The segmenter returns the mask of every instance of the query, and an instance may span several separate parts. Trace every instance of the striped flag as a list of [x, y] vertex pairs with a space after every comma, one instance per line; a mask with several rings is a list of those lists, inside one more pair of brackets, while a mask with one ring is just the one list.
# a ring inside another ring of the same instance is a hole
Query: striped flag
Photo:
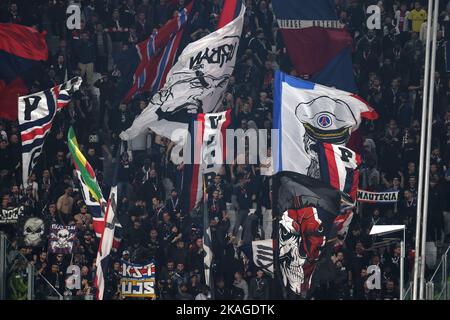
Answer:
[[26, 184], [29, 176], [38, 160], [46, 137], [50, 131], [53, 119], [58, 111], [69, 103], [73, 92], [79, 89], [82, 81], [82, 77], [76, 77], [64, 83], [47, 90], [25, 96], [19, 97], [18, 102], [18, 108], [19, 130], [21, 135], [22, 147], [22, 153], [23, 183]]
[[94, 286], [97, 288], [96, 295], [97, 300], [103, 300], [104, 291], [105, 287], [105, 274], [109, 267], [111, 249], [112, 249], [114, 241], [115, 230], [117, 218], [117, 186], [113, 186], [111, 190], [109, 199], [107, 203], [105, 215], [104, 220], [105, 223], [103, 232], [100, 241], [96, 261], [96, 274], [94, 282]]
[[80, 172], [82, 181], [86, 185], [95, 201], [100, 202], [103, 197], [101, 190], [97, 182], [94, 171], [92, 167], [79, 149], [76, 137], [74, 131], [72, 127], [70, 127], [68, 133], [68, 145], [73, 161], [76, 170]]
[[230, 128], [233, 122], [233, 111], [230, 109], [226, 111], [215, 113], [199, 114], [194, 117], [195, 121], [189, 124], [189, 134], [193, 141], [189, 144], [190, 148], [191, 161], [190, 164], [185, 164], [183, 172], [182, 188], [183, 194], [183, 208], [184, 212], [189, 212], [194, 208], [201, 204], [203, 179], [208, 180], [214, 176], [226, 162], [226, 153], [227, 147], [226, 130]]
[[105, 279], [110, 267], [110, 255], [111, 251], [116, 251], [121, 239], [122, 227], [119, 222], [118, 218], [119, 214], [117, 207], [118, 199], [117, 179], [120, 161], [119, 160], [124, 148], [122, 143], [117, 152], [115, 169], [113, 179], [113, 185], [111, 188], [110, 195], [106, 207], [106, 211], [104, 217], [104, 224], [102, 232], [101, 230], [101, 235], [96, 262], [96, 274], [94, 284], [97, 290], [96, 295], [97, 300], [103, 300], [105, 287]]
[[104, 213], [102, 208], [106, 207], [106, 203], [103, 198], [98, 202], [94, 199], [92, 197], [88, 187], [84, 182], [82, 178], [80, 170], [76, 170], [77, 177], [80, 183], [81, 191], [88, 213], [92, 214], [93, 222], [93, 227], [95, 235], [100, 238], [104, 228]]
[[353, 92], [357, 91], [353, 75], [351, 59], [352, 39], [344, 24], [339, 21], [336, 14], [334, 2], [329, 0], [274, 0], [272, 4], [283, 39], [286, 44], [288, 54], [299, 75], [311, 75], [314, 82], [329, 86], [334, 86], [339, 89]]
[[[177, 50], [183, 35], [183, 30], [194, 3], [193, 1], [177, 13], [176, 17], [172, 18], [162, 27], [158, 30], [154, 30], [152, 34], [145, 40], [137, 44], [133, 47], [129, 49], [116, 59], [119, 69], [128, 70], [132, 72], [132, 77], [130, 72], [123, 73], [119, 88], [120, 92], [119, 96], [127, 103], [138, 94], [147, 93], [153, 94], [157, 91], [164, 85], [166, 77], [173, 64]], [[131, 63], [132, 67], [128, 68]]]
[[[68, 134], [68, 143], [71, 153], [77, 176], [79, 180], [81, 188], [81, 193], [89, 213], [93, 216], [93, 227], [95, 235], [100, 239], [102, 235], [105, 227], [105, 211], [107, 208], [107, 202], [104, 198], [95, 176], [95, 174], [91, 166], [79, 149], [76, 137], [73, 128], [71, 127]], [[121, 236], [122, 228], [118, 221], [116, 224], [116, 232], [113, 243], [113, 250], [118, 250], [121, 240]]]
[[[93, 222], [93, 229], [96, 237], [100, 239], [104, 230], [105, 226], [105, 212], [107, 205], [107, 203], [103, 197], [100, 202], [97, 202], [93, 199], [87, 186], [83, 181], [81, 177], [81, 173], [78, 171], [76, 171], [81, 187], [81, 191], [88, 213], [92, 214]], [[121, 225], [117, 220], [115, 227], [114, 242], [113, 240], [112, 250], [116, 251], [119, 249], [122, 238], [123, 229]]]
[[343, 146], [326, 143], [317, 142], [317, 149], [321, 180], [329, 184], [334, 188], [343, 192], [343, 200], [345, 200], [351, 204], [355, 203], [359, 179], [359, 167], [361, 163], [361, 159], [360, 155], [350, 149]]

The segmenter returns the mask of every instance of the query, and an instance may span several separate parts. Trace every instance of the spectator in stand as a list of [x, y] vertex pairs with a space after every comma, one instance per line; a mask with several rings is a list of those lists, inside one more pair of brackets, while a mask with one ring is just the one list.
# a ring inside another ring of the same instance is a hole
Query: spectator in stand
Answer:
[[81, 76], [86, 80], [86, 82], [89, 86], [93, 84], [94, 62], [95, 64], [96, 56], [95, 47], [90, 38], [89, 33], [85, 31], [81, 35], [81, 41], [76, 44], [75, 49], [75, 54], [77, 58], [78, 63], [77, 65], [81, 72]]
[[249, 287], [249, 299], [252, 300], [268, 300], [269, 298], [269, 284], [267, 280], [264, 276], [264, 274], [263, 270], [259, 269], [256, 273], [255, 277], [251, 279]]

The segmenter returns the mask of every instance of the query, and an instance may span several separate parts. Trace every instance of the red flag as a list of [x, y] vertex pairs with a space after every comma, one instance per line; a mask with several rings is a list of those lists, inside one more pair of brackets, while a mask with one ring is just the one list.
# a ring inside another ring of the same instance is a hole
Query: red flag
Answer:
[[48, 59], [48, 50], [45, 38], [45, 33], [39, 33], [36, 29], [29, 27], [16, 24], [6, 23], [0, 23], [0, 50], [22, 58], [34, 60], [42, 60], [44, 61]]
[[18, 120], [17, 119], [18, 110], [17, 105], [19, 96], [28, 95], [28, 88], [20, 77], [19, 76], [8, 85], [5, 85], [4, 81], [0, 80], [0, 101], [2, 101], [2, 106], [0, 109], [0, 118], [5, 119], [12, 121]]

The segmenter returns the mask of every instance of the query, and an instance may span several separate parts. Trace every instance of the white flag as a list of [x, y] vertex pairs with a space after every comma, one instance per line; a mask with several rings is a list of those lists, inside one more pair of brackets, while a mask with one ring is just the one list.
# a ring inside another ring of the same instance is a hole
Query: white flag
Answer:
[[152, 97], [148, 106], [134, 121], [131, 127], [120, 134], [121, 139], [130, 140], [149, 129], [160, 135], [170, 138], [173, 131], [177, 129], [187, 129], [187, 124], [191, 119], [190, 114], [217, 112], [221, 105], [222, 98], [234, 69], [238, 47], [242, 31], [245, 9], [243, 4], [238, 17], [218, 30], [190, 44], [183, 50], [176, 63], [169, 72], [165, 86]]
[[[377, 113], [363, 100], [355, 94], [320, 85], [290, 76], [279, 71], [275, 74], [274, 95], [274, 115], [273, 128], [279, 130], [278, 139], [273, 143], [272, 150], [275, 172], [292, 171], [307, 175], [314, 178], [320, 179], [318, 149], [318, 142], [342, 146], [347, 142], [352, 132], [358, 128], [364, 118], [373, 120], [378, 117]], [[346, 148], [342, 147], [349, 154], [355, 156], [354, 152]]]

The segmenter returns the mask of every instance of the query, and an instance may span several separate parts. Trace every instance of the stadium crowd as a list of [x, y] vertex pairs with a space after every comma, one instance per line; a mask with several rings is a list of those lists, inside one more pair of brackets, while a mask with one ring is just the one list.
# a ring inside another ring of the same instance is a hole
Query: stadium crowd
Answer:
[[[65, 9], [71, 0], [33, 1], [1, 1], [0, 20], [32, 26], [47, 31], [49, 58], [42, 72], [35, 74], [30, 92], [37, 92], [63, 82], [74, 76], [82, 76], [84, 81], [71, 103], [58, 114], [35, 173], [26, 181], [21, 181], [21, 145], [17, 122], [0, 121], [0, 184], [3, 208], [25, 205], [25, 215], [39, 217], [44, 220], [46, 227], [43, 237], [48, 236], [50, 222], [77, 226], [77, 235], [72, 254], [48, 254], [46, 241], [39, 247], [28, 247], [21, 242], [23, 230], [20, 225], [0, 225], [10, 241], [8, 280], [11, 298], [24, 299], [24, 283], [17, 275], [24, 274], [23, 259], [27, 258], [61, 295], [83, 298], [92, 297], [98, 241], [93, 232], [92, 218], [81, 196], [66, 142], [68, 126], [73, 125], [85, 156], [94, 169], [104, 195], [109, 194], [115, 162], [119, 161], [118, 185], [119, 191], [118, 212], [123, 231], [120, 249], [116, 252], [108, 274], [105, 298], [120, 299], [121, 260], [144, 264], [155, 258], [157, 299], [200, 300], [211, 299], [256, 299], [281, 298], [274, 285], [274, 280], [255, 267], [247, 249], [253, 240], [271, 238], [272, 218], [270, 196], [271, 179], [260, 174], [267, 164], [228, 166], [210, 182], [207, 190], [214, 256], [214, 293], [205, 286], [201, 212], [190, 214], [181, 211], [180, 179], [182, 167], [170, 162], [171, 141], [151, 133], [134, 139], [128, 146], [131, 152], [115, 157], [120, 141], [118, 136], [147, 105], [148, 96], [138, 96], [129, 103], [118, 103], [115, 94], [121, 74], [112, 58], [119, 52], [149, 36], [153, 29], [162, 26], [187, 1], [149, 0], [99, 0], [74, 1], [82, 6], [81, 30], [67, 30]], [[360, 173], [360, 189], [376, 191], [400, 190], [400, 200], [394, 205], [361, 204], [356, 212], [345, 240], [338, 240], [332, 259], [336, 279], [315, 290], [314, 299], [397, 299], [399, 287], [399, 244], [367, 235], [374, 224], [407, 224], [406, 287], [413, 266], [419, 160], [426, 10], [426, 1], [366, 0], [335, 0], [337, 17], [346, 25], [354, 40], [353, 67], [359, 95], [368, 101], [380, 115], [379, 121], [365, 121], [362, 126], [363, 142], [361, 149], [363, 163]], [[247, 0], [244, 27], [234, 74], [222, 104], [236, 111], [236, 127], [272, 128], [274, 70], [279, 68], [293, 75], [308, 78], [296, 73], [289, 59], [269, 0]], [[449, 243], [450, 229], [450, 86], [445, 57], [446, 42], [450, 39], [450, 2], [441, 1], [435, 80], [433, 134], [430, 179], [428, 238], [440, 248]], [[220, 15], [222, 0], [197, 0], [192, 22], [185, 31], [193, 41], [214, 30]], [[66, 269], [70, 265], [79, 265], [83, 284], [79, 290], [65, 290]], [[369, 290], [366, 285], [367, 265], [380, 265], [382, 273], [382, 290]], [[381, 30], [367, 30], [365, 7], [377, 3], [381, 9]], [[36, 297], [43, 299], [56, 294], [39, 275], [34, 286]]]

